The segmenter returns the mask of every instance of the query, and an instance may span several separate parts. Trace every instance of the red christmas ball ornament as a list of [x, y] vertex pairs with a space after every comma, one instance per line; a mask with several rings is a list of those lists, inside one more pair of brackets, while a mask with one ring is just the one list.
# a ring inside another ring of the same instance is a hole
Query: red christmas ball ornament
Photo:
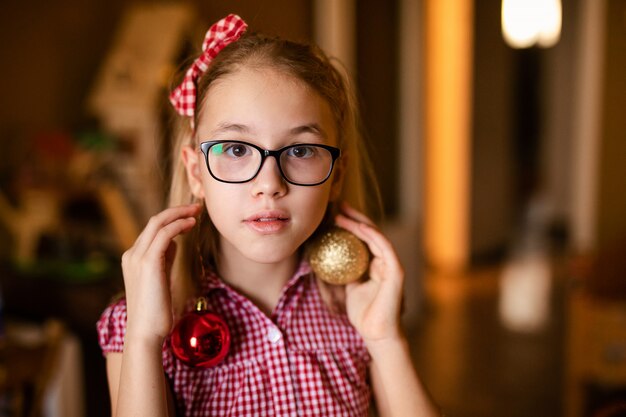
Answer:
[[173, 329], [170, 340], [173, 353], [177, 358], [189, 366], [198, 367], [211, 367], [220, 363], [228, 354], [231, 339], [229, 330], [224, 320], [215, 314], [206, 311], [206, 300], [201, 297], [197, 301], [195, 310], [182, 318]]

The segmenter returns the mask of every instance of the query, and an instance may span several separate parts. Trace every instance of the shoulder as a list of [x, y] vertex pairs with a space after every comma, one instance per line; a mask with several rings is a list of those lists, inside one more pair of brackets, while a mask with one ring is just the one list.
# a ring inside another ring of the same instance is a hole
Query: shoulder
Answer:
[[124, 338], [126, 328], [127, 314], [125, 298], [120, 298], [109, 305], [102, 313], [96, 325], [98, 333], [98, 341], [104, 355], [111, 352], [123, 352]]

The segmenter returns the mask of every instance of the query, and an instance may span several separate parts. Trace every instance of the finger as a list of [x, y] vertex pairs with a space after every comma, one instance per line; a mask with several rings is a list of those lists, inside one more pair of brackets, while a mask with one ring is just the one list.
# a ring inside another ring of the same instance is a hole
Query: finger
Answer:
[[341, 214], [336, 216], [336, 224], [341, 227], [351, 232], [364, 242], [366, 243], [370, 251], [374, 257], [381, 258], [386, 264], [395, 268], [399, 266], [399, 261], [396, 252], [391, 243], [383, 234], [374, 227], [368, 224], [358, 222]]
[[380, 256], [382, 252], [380, 248], [376, 247], [374, 243], [366, 233], [362, 230], [361, 226], [365, 224], [344, 215], [340, 214], [336, 216], [335, 221], [336, 225], [345, 229], [352, 233], [368, 245], [371, 253], [375, 256]]
[[145, 248], [149, 246], [160, 229], [164, 226], [178, 219], [196, 216], [200, 211], [200, 204], [189, 204], [168, 208], [158, 213], [151, 217], [138, 238], [135, 245], [138, 248]]
[[[363, 241], [369, 245], [375, 244], [376, 239], [372, 239], [370, 234], [366, 232], [367, 229], [371, 229], [376, 230], [373, 226], [361, 222], [354, 219], [341, 214], [336, 216], [335, 221], [336, 225], [345, 229], [356, 235], [359, 239]], [[374, 248], [370, 248], [375, 255], [377, 253], [381, 251]], [[379, 232], [376, 233], [380, 234]]]
[[155, 238], [156, 234], [166, 225], [180, 219], [193, 217], [199, 214], [201, 207], [199, 204], [189, 204], [168, 208], [151, 217], [146, 226], [137, 239], [132, 250], [138, 254], [142, 254], [146, 252]]
[[184, 218], [175, 220], [161, 228], [157, 233], [155, 237], [145, 253], [150, 259], [165, 259], [167, 256], [168, 250], [171, 246], [174, 238], [191, 230], [196, 225], [196, 219], [193, 217]]

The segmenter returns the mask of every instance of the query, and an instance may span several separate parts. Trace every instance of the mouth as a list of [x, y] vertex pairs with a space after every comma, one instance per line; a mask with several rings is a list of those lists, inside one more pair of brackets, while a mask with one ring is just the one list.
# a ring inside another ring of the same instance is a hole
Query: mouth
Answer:
[[278, 232], [287, 226], [290, 221], [290, 218], [288, 214], [281, 212], [264, 212], [255, 214], [245, 219], [244, 222], [246, 224], [254, 230], [261, 233], [265, 234]]
[[275, 211], [270, 212], [264, 212], [255, 214], [249, 217], [244, 220], [246, 222], [260, 222], [283, 221], [288, 221], [289, 217], [286, 213]]
[[261, 222], [281, 221], [287, 221], [288, 219], [289, 218], [281, 217], [262, 217], [260, 218], [253, 219], [250, 221]]

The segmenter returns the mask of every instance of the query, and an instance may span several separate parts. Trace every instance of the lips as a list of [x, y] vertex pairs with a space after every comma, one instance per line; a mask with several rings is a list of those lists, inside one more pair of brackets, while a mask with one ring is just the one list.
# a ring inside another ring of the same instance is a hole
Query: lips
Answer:
[[261, 233], [266, 234], [279, 232], [288, 225], [290, 218], [287, 213], [280, 211], [269, 211], [267, 212], [261, 212], [253, 214], [244, 220], [244, 223], [254, 230]]
[[266, 212], [262, 212], [256, 213], [252, 215], [245, 219], [245, 222], [258, 221], [264, 222], [265, 221], [285, 221], [289, 220], [289, 215], [282, 211], [268, 211]]

